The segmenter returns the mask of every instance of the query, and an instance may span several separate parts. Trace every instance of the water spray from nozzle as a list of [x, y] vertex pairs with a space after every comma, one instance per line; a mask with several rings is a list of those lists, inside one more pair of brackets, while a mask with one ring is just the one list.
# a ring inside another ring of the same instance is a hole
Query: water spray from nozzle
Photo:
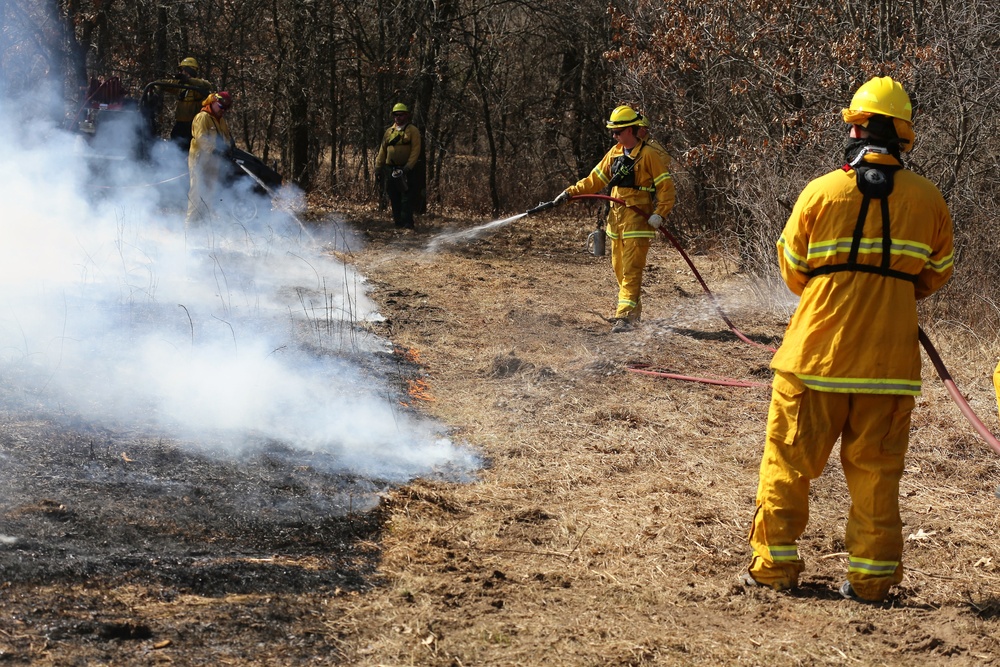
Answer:
[[435, 253], [442, 245], [458, 243], [478, 239], [490, 231], [517, 221], [527, 216], [548, 210], [559, 205], [558, 201], [543, 202], [521, 214], [483, 224], [467, 230], [440, 234], [432, 238], [425, 250]]
[[[259, 186], [274, 200], [279, 195], [271, 188], [260, 178], [255, 174], [240, 160], [235, 160], [236, 164]], [[298, 216], [292, 211], [286, 208], [285, 212], [297, 223], [301, 230], [311, 242], [315, 242], [315, 239]]]
[[437, 235], [431, 239], [426, 248], [428, 252], [436, 252], [443, 245], [448, 245], [477, 239], [487, 234], [490, 230], [494, 230], [526, 217], [528, 212], [483, 224], [469, 229], [456, 232], [445, 233]]

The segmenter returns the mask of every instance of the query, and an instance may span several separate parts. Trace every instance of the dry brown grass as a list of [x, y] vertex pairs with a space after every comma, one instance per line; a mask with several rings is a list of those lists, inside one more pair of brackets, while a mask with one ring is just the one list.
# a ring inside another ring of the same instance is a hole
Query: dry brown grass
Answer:
[[[594, 215], [575, 207], [519, 221], [488, 239], [430, 254], [423, 250], [434, 233], [477, 224], [461, 216], [424, 218], [417, 232], [399, 232], [373, 209], [353, 209], [351, 223], [368, 245], [340, 253], [368, 274], [387, 321], [372, 327], [395, 342], [401, 363], [425, 373], [409, 377], [412, 403], [452, 428], [451, 436], [480, 450], [485, 464], [474, 484], [421, 480], [391, 492], [380, 511], [323, 524], [321, 535], [306, 522], [288, 537], [284, 523], [259, 536], [221, 514], [202, 514], [205, 501], [187, 505], [125, 487], [91, 505], [89, 490], [41, 486], [0, 518], [41, 532], [3, 562], [18, 570], [0, 586], [0, 661], [43, 666], [176, 664], [287, 665], [313, 664], [470, 666], [475, 665], [1000, 665], [1000, 522], [993, 490], [1000, 481], [1000, 460], [977, 439], [927, 365], [902, 486], [908, 572], [889, 609], [844, 602], [835, 591], [847, 568], [842, 538], [849, 500], [836, 459], [813, 487], [810, 524], [800, 544], [809, 567], [794, 595], [741, 587], [735, 577], [749, 560], [745, 536], [753, 505], [769, 393], [766, 387], [736, 388], [664, 380], [627, 372], [628, 362], [643, 362], [678, 373], [768, 381], [769, 353], [732, 337], [670, 246], [658, 242], [651, 251], [642, 328], [612, 336], [605, 321], [616, 297], [608, 262], [583, 253]], [[694, 258], [731, 318], [756, 341], [777, 342], [791, 305], [784, 288], [730, 274], [734, 264], [707, 253]], [[926, 322], [925, 327], [978, 414], [995, 428], [996, 408], [990, 377], [998, 345], [995, 337], [976, 336], [958, 322]], [[40, 419], [5, 412], [2, 436], [10, 456], [31, 447], [50, 460], [42, 478], [91, 438]], [[144, 441], [124, 433], [104, 457], [173, 460], [169, 443]], [[125, 533], [119, 548], [91, 523], [106, 507]], [[207, 460], [176, 460], [186, 475], [222, 476]], [[74, 552], [91, 559], [76, 567]]]
[[[908, 573], [890, 609], [846, 603], [835, 593], [847, 567], [842, 537], [849, 499], [836, 460], [814, 487], [810, 525], [800, 545], [809, 565], [798, 594], [786, 595], [740, 588], [735, 577], [749, 558], [744, 536], [751, 515], [769, 391], [761, 388], [733, 388], [668, 381], [627, 373], [624, 364], [640, 360], [680, 373], [727, 376], [767, 381], [769, 353], [739, 342], [728, 333], [673, 250], [658, 242], [650, 254], [643, 328], [613, 337], [596, 313], [609, 314], [615, 290], [607, 261], [583, 254], [591, 216], [581, 210], [576, 220], [565, 214], [523, 219], [488, 239], [430, 255], [421, 251], [434, 232], [475, 222], [426, 217], [416, 233], [396, 233], [370, 211], [352, 212], [370, 245], [356, 254], [359, 267], [374, 280], [376, 298], [404, 287], [415, 295], [385, 308], [393, 341], [419, 350], [435, 400], [425, 409], [454, 428], [454, 435], [481, 450], [487, 464], [473, 485], [418, 482], [392, 493], [381, 567], [387, 585], [351, 599], [340, 617], [328, 618], [351, 665], [915, 664], [999, 664], [1000, 560], [997, 511], [998, 458], [976, 439], [927, 366], [925, 391], [917, 410], [903, 489]], [[776, 287], [746, 284], [708, 256], [694, 258], [731, 316], [745, 332], [765, 342], [780, 340], [789, 301]], [[953, 325], [939, 324], [928, 329], [975, 409], [995, 428], [996, 410], [989, 379], [996, 341], [977, 340]]]

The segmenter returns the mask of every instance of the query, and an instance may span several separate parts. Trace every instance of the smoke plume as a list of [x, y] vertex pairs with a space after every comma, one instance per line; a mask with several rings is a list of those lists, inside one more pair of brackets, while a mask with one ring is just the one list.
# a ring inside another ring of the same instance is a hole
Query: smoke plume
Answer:
[[475, 455], [441, 435], [441, 427], [406, 410], [387, 341], [364, 331], [363, 323], [381, 318], [366, 294], [365, 278], [330, 254], [347, 243], [343, 228], [333, 223], [306, 227], [289, 211], [252, 191], [252, 180], [240, 178], [216, 205], [211, 221], [185, 231], [186, 163], [180, 151], [163, 141], [143, 160], [135, 160], [136, 121], [125, 113], [99, 141], [89, 141], [30, 112], [39, 103], [37, 90], [30, 106], [0, 99], [0, 189], [5, 231], [0, 250], [0, 398], [8, 409], [44, 411], [50, 417], [117, 428], [135, 428], [219, 451], [240, 452], [272, 442], [321, 459], [343, 472], [391, 480], [404, 480], [445, 468], [466, 473], [477, 467]]

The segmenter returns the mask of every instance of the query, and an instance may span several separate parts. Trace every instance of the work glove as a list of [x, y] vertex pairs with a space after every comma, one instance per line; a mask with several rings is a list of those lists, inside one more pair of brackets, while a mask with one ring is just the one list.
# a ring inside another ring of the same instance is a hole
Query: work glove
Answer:
[[569, 201], [570, 200], [570, 196], [567, 191], [563, 191], [554, 199], [553, 203], [557, 206], [559, 206]]
[[647, 223], [655, 229], [659, 229], [662, 225], [664, 220], [660, 215], [654, 213], [648, 218]]

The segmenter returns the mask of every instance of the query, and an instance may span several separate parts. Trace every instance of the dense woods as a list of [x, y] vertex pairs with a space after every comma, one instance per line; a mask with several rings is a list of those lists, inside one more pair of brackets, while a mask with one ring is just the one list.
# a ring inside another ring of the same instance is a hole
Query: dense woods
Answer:
[[237, 96], [232, 121], [238, 143], [270, 161], [303, 188], [356, 199], [371, 199], [373, 155], [393, 102], [411, 103], [426, 141], [430, 208], [455, 207], [481, 214], [515, 211], [552, 196], [592, 167], [609, 145], [603, 119], [616, 104], [629, 103], [644, 111], [673, 156], [679, 200], [669, 222], [684, 236], [731, 249], [744, 271], [771, 272], [774, 241], [799, 190], [808, 179], [838, 165], [845, 132], [838, 113], [856, 87], [873, 75], [890, 75], [903, 82], [914, 101], [917, 144], [908, 166], [939, 184], [955, 217], [959, 267], [952, 285], [929, 308], [994, 330], [1000, 319], [996, 287], [1000, 140], [997, 131], [1000, 6], [986, 0], [893, 0], [786, 3], [767, 0], [584, 0], [572, 4], [562, 0], [241, 0], [3, 0], [0, 43], [5, 93], [35, 92], [44, 83], [66, 94], [65, 118], [71, 118], [90, 77], [119, 76], [130, 91], [174, 72], [178, 60], [189, 55], [200, 59], [203, 76]]

